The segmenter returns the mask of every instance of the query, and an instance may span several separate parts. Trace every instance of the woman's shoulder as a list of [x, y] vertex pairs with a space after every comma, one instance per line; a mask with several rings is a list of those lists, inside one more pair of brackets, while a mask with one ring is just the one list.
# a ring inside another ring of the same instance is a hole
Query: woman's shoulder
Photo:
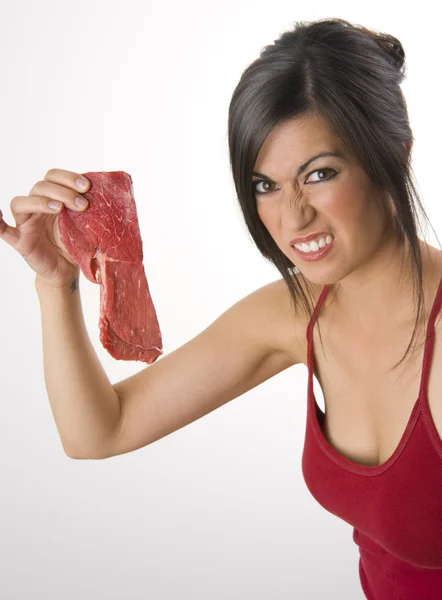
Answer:
[[[270, 327], [269, 333], [274, 339], [273, 343], [275, 348], [289, 356], [295, 364], [306, 362], [306, 332], [310, 318], [310, 316], [299, 296], [294, 306], [288, 286], [283, 277], [266, 285], [267, 291], [265, 295], [267, 323]], [[297, 282], [307, 298], [311, 310], [315, 306], [324, 287], [306, 280], [302, 277], [297, 277]]]

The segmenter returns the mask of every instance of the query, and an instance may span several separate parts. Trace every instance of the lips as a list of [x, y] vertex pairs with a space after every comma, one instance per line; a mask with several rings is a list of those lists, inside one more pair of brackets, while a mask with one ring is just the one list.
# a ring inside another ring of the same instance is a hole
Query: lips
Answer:
[[315, 232], [303, 237], [294, 238], [294, 239], [289, 242], [289, 246], [293, 246], [294, 244], [307, 243], [317, 238], [322, 237], [327, 237], [325, 236], [330, 235], [333, 237], [329, 232], [321, 231], [317, 232]]
[[317, 251], [307, 252], [303, 252], [294, 246], [292, 248], [295, 253], [305, 261], [309, 262], [319, 260], [324, 256], [328, 254], [333, 248], [335, 242], [335, 238], [332, 238], [331, 243], [327, 244], [323, 247], [318, 249]]

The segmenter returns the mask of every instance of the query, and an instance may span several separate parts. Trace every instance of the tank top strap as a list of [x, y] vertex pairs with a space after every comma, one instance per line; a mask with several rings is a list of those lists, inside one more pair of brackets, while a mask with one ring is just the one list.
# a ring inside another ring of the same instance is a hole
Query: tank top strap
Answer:
[[[325, 285], [320, 294], [307, 327], [306, 333], [307, 341], [307, 358], [308, 380], [308, 391], [309, 405], [308, 414], [312, 416], [315, 404], [314, 398], [313, 379], [314, 367], [313, 344], [312, 335], [313, 337], [313, 329], [319, 314], [322, 305], [330, 287], [329, 285]], [[309, 415], [308, 419], [315, 418], [310, 416]], [[317, 416], [321, 419], [320, 415]]]
[[426, 397], [429, 376], [429, 372], [432, 358], [432, 353], [434, 342], [435, 332], [435, 328], [434, 326], [436, 317], [440, 310], [442, 303], [442, 279], [441, 277], [427, 325], [425, 346], [420, 390], [419, 397]]
[[308, 345], [311, 346], [311, 340], [313, 328], [315, 324], [319, 314], [322, 305], [327, 295], [330, 285], [325, 285], [321, 292], [313, 311], [312, 316], [308, 324], [306, 332]]

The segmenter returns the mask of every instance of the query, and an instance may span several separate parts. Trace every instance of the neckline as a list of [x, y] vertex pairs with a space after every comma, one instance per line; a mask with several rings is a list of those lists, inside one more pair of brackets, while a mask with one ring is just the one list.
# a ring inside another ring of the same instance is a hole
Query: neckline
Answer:
[[334, 463], [347, 470], [362, 475], [372, 476], [380, 474], [387, 470], [397, 460], [410, 437], [417, 421], [422, 406], [427, 403], [427, 391], [434, 339], [434, 324], [436, 316], [442, 303], [442, 278], [441, 276], [426, 328], [426, 338], [421, 371], [419, 394], [415, 402], [408, 421], [397, 447], [389, 458], [379, 465], [364, 465], [355, 462], [345, 457], [332, 447], [326, 438], [318, 422], [318, 413], [326, 416], [317, 403], [313, 387], [313, 329], [319, 315], [320, 310], [331, 286], [325, 285], [320, 295], [307, 328], [307, 341], [308, 347], [307, 356], [308, 378], [308, 407], [315, 437], [323, 450]]

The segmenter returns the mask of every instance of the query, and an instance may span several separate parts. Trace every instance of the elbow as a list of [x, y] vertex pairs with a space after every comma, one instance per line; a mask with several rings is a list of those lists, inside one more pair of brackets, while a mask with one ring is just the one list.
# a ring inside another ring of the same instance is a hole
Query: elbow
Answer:
[[87, 453], [83, 453], [69, 452], [65, 449], [65, 455], [69, 458], [75, 460], [103, 460], [111, 457], [110, 453], [102, 453], [104, 452], [99, 453], [95, 452]]
[[92, 449], [87, 450], [75, 448], [70, 447], [63, 443], [63, 449], [66, 456], [74, 460], [103, 460], [112, 457], [111, 447], [107, 439], [106, 441], [100, 444], [96, 447]]
[[111, 457], [108, 455], [104, 456], [104, 455], [97, 456], [93, 455], [86, 455], [88, 456], [82, 455], [67, 453], [65, 453], [68, 458], [75, 460], [103, 460]]

